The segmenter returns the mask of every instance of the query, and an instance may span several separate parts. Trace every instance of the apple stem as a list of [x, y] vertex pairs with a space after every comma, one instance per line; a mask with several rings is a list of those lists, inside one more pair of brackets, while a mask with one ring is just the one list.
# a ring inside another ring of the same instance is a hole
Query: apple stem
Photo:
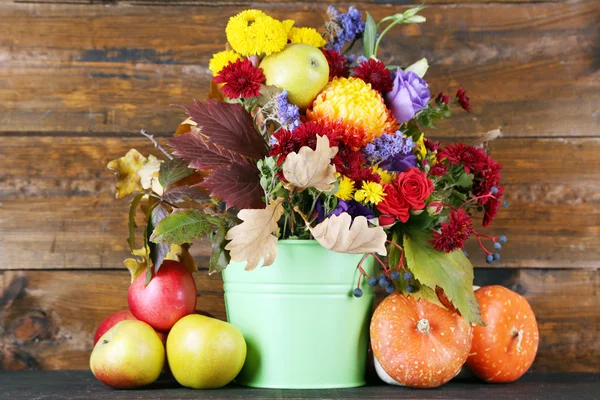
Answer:
[[524, 331], [513, 326], [510, 332], [511, 335], [517, 337], [517, 340], [516, 349], [519, 354], [522, 350], [522, 346], [521, 346], [524, 334]]
[[426, 319], [422, 319], [417, 322], [417, 330], [422, 333], [425, 334], [429, 333], [430, 331], [430, 325], [428, 320]]

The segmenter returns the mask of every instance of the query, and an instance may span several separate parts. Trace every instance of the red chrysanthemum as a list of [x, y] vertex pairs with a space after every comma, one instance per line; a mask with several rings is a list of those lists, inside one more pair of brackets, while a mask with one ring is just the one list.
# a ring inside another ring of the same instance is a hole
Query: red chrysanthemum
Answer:
[[448, 167], [447, 164], [444, 164], [440, 162], [436, 164], [430, 169], [429, 174], [433, 176], [437, 176], [437, 177], [445, 175], [447, 172]]
[[488, 157], [482, 149], [460, 143], [455, 143], [455, 144], [447, 146], [438, 153], [438, 159], [447, 159], [452, 164], [459, 165], [463, 165], [466, 173], [476, 172], [482, 170], [486, 165]]
[[470, 98], [467, 96], [466, 91], [463, 87], [460, 87], [457, 91], [456, 95], [456, 99], [459, 104], [465, 111], [469, 112], [471, 111], [470, 104]]
[[226, 96], [231, 99], [235, 99], [240, 97], [245, 98], [249, 98], [258, 96], [260, 92], [260, 84], [265, 82], [265, 77], [261, 68], [255, 67], [249, 59], [240, 59], [230, 63], [224, 67], [214, 79], [215, 83], [224, 84], [221, 89]]
[[445, 105], [449, 104], [450, 100], [450, 96], [445, 94], [442, 90], [437, 96], [435, 100], [438, 105], [445, 104]]
[[341, 77], [348, 78], [350, 74], [349, 65], [347, 58], [344, 55], [337, 51], [332, 49], [321, 49], [321, 50], [326, 58], [329, 65], [329, 81], [336, 77]]
[[308, 121], [303, 123], [292, 132], [282, 129], [275, 133], [273, 136], [275, 143], [270, 152], [270, 156], [278, 156], [278, 164], [281, 165], [289, 153], [299, 151], [301, 147], [307, 146], [314, 150], [316, 147], [316, 142], [317, 136], [327, 136], [331, 147], [338, 146], [338, 152], [332, 162], [338, 172], [345, 176], [357, 181], [364, 180], [373, 180], [379, 182], [379, 175], [373, 173], [369, 167], [366, 172], [363, 172], [366, 160], [361, 151], [352, 150], [357, 146], [356, 138], [348, 136], [343, 124], [339, 123], [314, 121]]
[[457, 249], [460, 249], [464, 247], [464, 243], [469, 237], [473, 231], [471, 218], [464, 209], [453, 210], [449, 215], [449, 221], [442, 223], [439, 232], [436, 231], [432, 236], [432, 240], [430, 242], [436, 250], [442, 251], [449, 253]]
[[428, 139], [424, 139], [424, 143], [426, 148], [429, 152], [435, 152], [439, 149], [440, 145], [440, 143], [439, 141], [435, 141]]
[[[486, 155], [486, 166], [476, 174], [473, 188], [473, 192], [477, 197], [486, 195], [490, 193], [493, 187], [497, 187], [500, 183], [501, 179], [500, 171], [503, 167], [490, 157]], [[483, 197], [478, 200], [478, 204], [485, 205], [490, 201], [490, 197]]]
[[488, 197], [489, 201], [484, 206], [485, 211], [483, 221], [483, 226], [486, 227], [489, 225], [496, 216], [500, 206], [500, 200], [503, 194], [505, 187], [498, 187], [498, 192], [491, 197]]
[[357, 65], [353, 70], [354, 76], [361, 79], [367, 83], [370, 83], [372, 88], [382, 93], [390, 92], [393, 88], [393, 82], [389, 71], [382, 62], [374, 59], [369, 59]]

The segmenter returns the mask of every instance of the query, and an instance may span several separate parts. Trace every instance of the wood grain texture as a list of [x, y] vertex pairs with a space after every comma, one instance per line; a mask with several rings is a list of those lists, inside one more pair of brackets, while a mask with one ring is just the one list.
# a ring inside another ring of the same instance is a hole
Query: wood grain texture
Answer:
[[[133, 146], [145, 154], [161, 155], [145, 138], [31, 137], [1, 137], [0, 142], [0, 212], [0, 269], [119, 268], [127, 254], [127, 222], [128, 201], [114, 199], [115, 178], [106, 167], [107, 161], [122, 156]], [[598, 268], [600, 257], [600, 187], [600, 139], [505, 139], [494, 142], [493, 155], [504, 165], [503, 180], [506, 185], [506, 198], [512, 205], [507, 209], [502, 208], [490, 232], [508, 235], [509, 241], [502, 252], [502, 260], [495, 265], [502, 267]], [[484, 266], [483, 254], [473, 242], [468, 249], [475, 266]], [[207, 244], [192, 247], [200, 265], [206, 266]]]
[[[13, 370], [32, 369], [88, 369], [88, 356], [92, 348], [93, 333], [100, 322], [110, 313], [127, 308], [127, 289], [129, 285], [129, 274], [125, 271], [8, 271], [4, 272], [5, 288], [15, 281], [21, 281], [18, 286], [22, 288], [14, 302], [3, 311], [5, 322], [3, 369]], [[566, 270], [513, 270], [481, 269], [476, 271], [476, 285], [501, 284], [524, 295], [529, 301], [537, 317], [540, 329], [540, 348], [532, 370], [538, 371], [599, 371], [600, 362], [600, 342], [596, 339], [600, 328], [600, 271]], [[209, 312], [218, 318], [225, 319], [221, 276], [200, 272], [195, 274], [199, 296], [197, 308]]]
[[[133, 134], [142, 127], [157, 133], [169, 133], [179, 121], [179, 115], [167, 106], [206, 96], [210, 75], [206, 67], [211, 54], [224, 48], [226, 19], [246, 6], [229, 3], [216, 7], [199, 5], [186, 7], [156, 6], [44, 4], [5, 4], [0, 5], [0, 24], [3, 28], [0, 96], [1, 101], [0, 134], [29, 133], [69, 134], [94, 133], [105, 135]], [[405, 65], [425, 56], [432, 65], [427, 77], [433, 91], [454, 90], [462, 84], [468, 88], [473, 104], [473, 114], [458, 112], [450, 122], [440, 124], [440, 136], [472, 136], [501, 126], [507, 136], [595, 136], [599, 130], [600, 78], [598, 52], [600, 4], [594, 0], [554, 2], [516, 4], [432, 5], [422, 13], [429, 19], [426, 24], [398, 29], [392, 39], [384, 40], [381, 57], [386, 62]], [[262, 7], [276, 17], [296, 19], [299, 25], [321, 26], [327, 5], [321, 3], [299, 4], [277, 3]], [[405, 9], [409, 6], [372, 4], [368, 8], [376, 19]]]

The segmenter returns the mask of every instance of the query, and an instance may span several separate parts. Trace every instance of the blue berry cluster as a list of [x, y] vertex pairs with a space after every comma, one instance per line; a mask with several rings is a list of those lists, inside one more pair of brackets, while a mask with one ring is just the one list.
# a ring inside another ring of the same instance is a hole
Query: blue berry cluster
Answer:
[[500, 260], [500, 254], [498, 253], [502, 248], [502, 244], [506, 243], [507, 239], [506, 235], [501, 235], [503, 236], [500, 236], [498, 241], [494, 245], [494, 249], [496, 252], [492, 254], [488, 254], [486, 257], [486, 261], [488, 264], [492, 264], [497, 261]]
[[[414, 277], [411, 272], [406, 272], [402, 274], [398, 271], [394, 271], [387, 275], [382, 273], [377, 277], [373, 276], [368, 279], [368, 285], [372, 287], [380, 286], [386, 289], [386, 293], [390, 294], [395, 293], [396, 289], [394, 281], [402, 278], [409, 283], [408, 284], [406, 288], [407, 292], [412, 292], [415, 290], [414, 286], [410, 284], [410, 282]], [[356, 297], [360, 297], [363, 295], [363, 291], [359, 288], [355, 288], [353, 294]]]

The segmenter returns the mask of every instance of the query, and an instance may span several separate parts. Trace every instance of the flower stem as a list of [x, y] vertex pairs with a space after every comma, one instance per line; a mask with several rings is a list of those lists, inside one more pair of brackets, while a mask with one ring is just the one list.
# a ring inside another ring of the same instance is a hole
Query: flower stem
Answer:
[[156, 140], [153, 135], [148, 134], [143, 128], [140, 132], [140, 134], [146, 137], [153, 143], [155, 147], [161, 151], [169, 160], [173, 160], [173, 156], [159, 144]]

